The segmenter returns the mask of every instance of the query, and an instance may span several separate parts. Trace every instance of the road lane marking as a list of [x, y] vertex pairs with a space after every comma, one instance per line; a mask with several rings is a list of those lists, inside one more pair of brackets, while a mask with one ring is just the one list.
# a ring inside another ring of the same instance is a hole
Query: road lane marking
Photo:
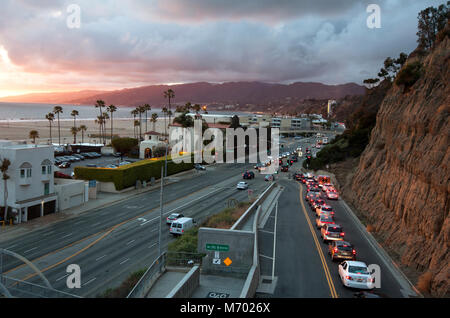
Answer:
[[134, 241], [135, 243], [135, 239], [132, 240], [127, 243], [126, 242], [126, 246], [127, 246], [133, 243]]
[[53, 231], [49, 231], [51, 232], [47, 232], [43, 234], [43, 236], [47, 236], [55, 232]]
[[102, 259], [107, 256], [106, 254], [96, 259], [96, 261], [98, 261]]
[[71, 234], [68, 234], [60, 238], [65, 238], [70, 236], [74, 233], [69, 233]]
[[70, 274], [67, 274], [57, 279], [56, 282], [57, 282], [63, 279], [69, 275]]
[[101, 222], [100, 222], [93, 224], [92, 227], [94, 227], [101, 224]]
[[321, 247], [313, 227], [308, 215], [302, 198], [303, 198], [302, 193], [303, 195], [303, 187], [300, 187], [299, 196], [300, 201], [302, 208], [302, 210], [304, 214], [306, 219], [313, 238], [314, 242], [320, 258], [325, 275], [330, 291], [332, 298], [338, 298], [338, 295], [335, 289], [333, 281], [327, 264]]
[[119, 264], [121, 265], [125, 263], [131, 259], [128, 258], [126, 259]]
[[83, 284], [83, 287], [87, 285], [96, 280], [96, 277], [94, 277], [94, 278]]
[[148, 247], [149, 248], [151, 248], [157, 245], [157, 243], [154, 244]]
[[25, 254], [38, 248], [39, 247], [35, 247], [33, 248], [32, 248], [24, 252], [24, 254]]

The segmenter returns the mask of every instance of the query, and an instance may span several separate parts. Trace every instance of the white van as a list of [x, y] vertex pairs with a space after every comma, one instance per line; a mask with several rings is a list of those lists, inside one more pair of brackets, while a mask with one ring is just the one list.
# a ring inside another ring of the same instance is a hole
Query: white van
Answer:
[[196, 222], [191, 218], [186, 217], [182, 217], [172, 222], [170, 228], [170, 233], [174, 235], [181, 235], [188, 230], [193, 227], [194, 227]]

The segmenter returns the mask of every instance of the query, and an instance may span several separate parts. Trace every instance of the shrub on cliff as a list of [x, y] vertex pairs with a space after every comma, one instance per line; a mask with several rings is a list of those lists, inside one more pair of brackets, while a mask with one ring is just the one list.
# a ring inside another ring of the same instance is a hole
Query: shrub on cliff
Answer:
[[419, 61], [415, 61], [406, 65], [398, 74], [395, 82], [397, 86], [405, 85], [404, 86], [404, 91], [406, 91], [421, 77], [422, 71], [422, 65]]

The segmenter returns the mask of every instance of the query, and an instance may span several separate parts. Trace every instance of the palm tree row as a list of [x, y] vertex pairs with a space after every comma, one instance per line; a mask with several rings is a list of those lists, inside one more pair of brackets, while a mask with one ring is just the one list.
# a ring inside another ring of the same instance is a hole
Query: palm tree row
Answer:
[[[140, 139], [138, 140], [142, 140], [142, 114], [145, 114], [145, 127], [146, 133], [148, 130], [147, 126], [148, 120], [148, 111], [150, 111], [152, 107], [148, 104], [144, 104], [146, 105], [139, 106], [132, 110], [131, 113], [133, 116], [134, 133], [134, 137]], [[136, 117], [139, 116], [139, 120], [137, 122]], [[137, 133], [137, 130], [139, 130], [139, 133]]]

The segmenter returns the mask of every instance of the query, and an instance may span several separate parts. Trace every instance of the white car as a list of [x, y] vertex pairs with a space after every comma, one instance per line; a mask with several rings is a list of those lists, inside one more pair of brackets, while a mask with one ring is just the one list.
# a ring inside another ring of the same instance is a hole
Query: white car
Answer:
[[373, 289], [375, 286], [375, 280], [368, 271], [367, 265], [363, 262], [359, 261], [343, 261], [338, 267], [339, 275], [344, 286], [353, 288], [364, 289]]
[[182, 218], [183, 216], [184, 218], [184, 215], [179, 213], [173, 213], [169, 215], [166, 219], [166, 224], [170, 224], [178, 219]]
[[244, 182], [239, 182], [237, 185], [237, 189], [242, 190], [248, 189], [248, 183]]

